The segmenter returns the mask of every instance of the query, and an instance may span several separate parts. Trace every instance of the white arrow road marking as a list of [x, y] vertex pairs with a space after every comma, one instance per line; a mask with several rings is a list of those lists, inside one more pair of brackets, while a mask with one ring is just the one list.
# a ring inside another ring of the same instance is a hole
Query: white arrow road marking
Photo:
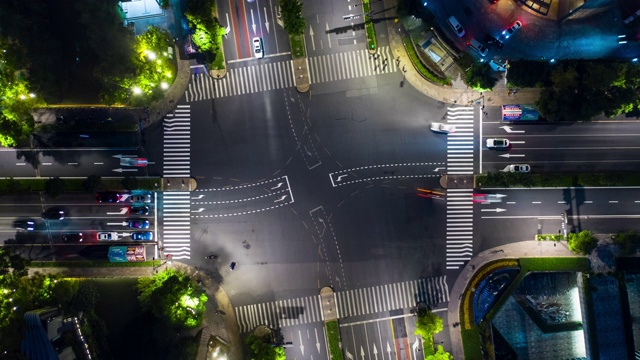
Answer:
[[447, 168], [442, 167], [438, 167], [436, 168], [432, 171], [437, 172], [441, 170], [445, 170]]
[[378, 359], [377, 354], [378, 356], [378, 352], [375, 343], [373, 346], [373, 350], [374, 356], [376, 360]]
[[201, 199], [206, 195], [200, 195], [196, 197], [191, 197], [191, 199]]
[[227, 22], [227, 27], [225, 29], [225, 37], [227, 37], [227, 36], [230, 31], [230, 27], [229, 14], [227, 13], [225, 13]]
[[107, 225], [116, 225], [127, 226], [128, 224], [129, 223], [122, 221], [124, 222], [112, 223], [107, 223]]
[[108, 215], [122, 215], [126, 213], [129, 209], [128, 207], [123, 207], [120, 212], [107, 212]]
[[317, 328], [314, 328], [316, 340], [316, 344], [318, 352], [320, 353], [320, 346], [317, 330]]
[[137, 168], [129, 169], [125, 169], [119, 168], [117, 169], [113, 169], [114, 172], [121, 172], [119, 173], [126, 172], [137, 172], [138, 170]]
[[504, 129], [507, 133], [523, 133], [526, 131], [520, 130], [512, 130], [510, 126], [501, 126], [500, 128]]
[[331, 48], [331, 43], [329, 27], [328, 22], [326, 22], [326, 30], [329, 48]]
[[513, 157], [525, 157], [525, 155], [523, 154], [505, 154], [501, 155], [498, 156], [508, 158]]
[[347, 359], [352, 360], [353, 360], [353, 355], [349, 352], [345, 350], [346, 355]]
[[341, 175], [337, 178], [336, 182], [338, 182], [342, 180], [342, 178], [347, 176], [349, 175]]
[[266, 7], [263, 7], [264, 11], [265, 19], [266, 19], [265, 24], [266, 29], [269, 34], [269, 25], [268, 18], [266, 10]]
[[365, 356], [365, 354], [364, 350], [361, 344], [361, 351], [360, 355], [362, 358], [363, 360]]
[[273, 202], [280, 202], [285, 200], [288, 195], [284, 195], [279, 199], [278, 199]]
[[388, 341], [387, 342], [387, 348], [386, 350], [388, 353], [389, 358], [391, 358], [391, 355], [390, 354], [392, 349], [391, 348]]
[[315, 52], [315, 47], [314, 34], [313, 30], [311, 26], [309, 26], [310, 28], [310, 34], [312, 46], [312, 48]]
[[270, 188], [273, 190], [280, 188], [283, 184], [281, 181], [280, 183], [279, 183], [274, 187]]
[[301, 352], [303, 356], [304, 354], [304, 346], [302, 344], [303, 343], [301, 335], [301, 331], [299, 329], [299, 339], [301, 344], [300, 346]]
[[254, 18], [253, 9], [251, 9], [252, 26], [252, 28], [255, 36], [256, 32], [256, 27]]
[[415, 341], [412, 345], [413, 351], [416, 352], [418, 351], [419, 341], [417, 336]]
[[203, 211], [204, 209], [205, 211], [205, 208], [201, 208], [197, 210], [192, 210], [192, 212], [197, 213], [199, 213]]
[[481, 209], [481, 211], [486, 212], [484, 211], [498, 212], [502, 212], [507, 211], [506, 209], [498, 208], [494, 209]]

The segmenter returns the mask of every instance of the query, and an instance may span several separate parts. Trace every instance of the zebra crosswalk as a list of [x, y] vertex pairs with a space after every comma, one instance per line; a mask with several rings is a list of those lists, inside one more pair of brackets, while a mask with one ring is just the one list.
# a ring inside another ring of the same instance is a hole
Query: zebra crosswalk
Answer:
[[447, 204], [446, 237], [446, 269], [458, 269], [463, 266], [465, 261], [469, 261], [472, 257], [473, 251], [473, 189], [448, 189], [446, 194]]
[[161, 197], [162, 205], [161, 217], [162, 225], [162, 235], [164, 251], [165, 255], [171, 254], [173, 259], [190, 259], [190, 239], [191, 211], [190, 207], [191, 201], [189, 191], [181, 192], [166, 191], [162, 193]]
[[455, 126], [456, 130], [448, 135], [447, 140], [447, 173], [451, 175], [474, 175], [473, 162], [474, 148], [473, 144], [474, 136], [474, 107], [453, 107], [448, 109], [446, 117], [447, 123]]
[[[193, 74], [185, 95], [187, 102], [197, 101], [273, 90], [295, 86], [294, 72], [292, 60], [289, 60], [228, 69], [225, 77], [218, 79], [214, 78], [205, 73], [201, 74]], [[366, 49], [318, 56], [308, 58], [310, 77], [311, 83], [320, 83], [395, 72], [399, 68], [388, 46], [382, 46], [376, 55], [370, 55]]]
[[381, 312], [414, 307], [419, 303], [423, 303], [432, 306], [449, 301], [449, 293], [448, 286], [446, 282], [446, 276], [429, 278], [359, 289], [350, 290], [336, 293], [337, 310], [339, 318], [350, 316], [364, 315]]
[[309, 65], [310, 79], [311, 83], [319, 83], [381, 74], [395, 72], [399, 66], [393, 57], [389, 46], [379, 47], [377, 55], [372, 55], [365, 49], [349, 52], [337, 53], [309, 58]]
[[167, 114], [164, 120], [164, 145], [163, 178], [173, 177], [186, 178], [190, 177], [190, 105], [178, 105], [174, 114]]
[[[367, 288], [336, 292], [336, 300], [337, 314], [339, 318], [369, 314], [400, 309], [413, 308], [419, 303], [423, 303], [433, 306], [449, 301], [449, 291], [445, 276], [422, 279]], [[242, 333], [248, 332], [260, 325], [266, 325], [273, 328], [278, 328], [322, 321], [324, 320], [321, 308], [321, 298], [317, 295], [292, 299], [235, 307], [236, 319]]]

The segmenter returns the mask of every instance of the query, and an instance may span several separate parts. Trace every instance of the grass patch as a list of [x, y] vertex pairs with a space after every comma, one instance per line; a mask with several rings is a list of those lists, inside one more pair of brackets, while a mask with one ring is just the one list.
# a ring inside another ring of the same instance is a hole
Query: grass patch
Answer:
[[479, 360], [483, 359], [482, 350], [482, 342], [480, 336], [479, 329], [475, 326], [470, 329], [465, 330], [461, 330], [461, 335], [463, 342], [464, 358], [468, 360]]
[[476, 185], [481, 188], [493, 187], [516, 188], [547, 187], [564, 187], [587, 186], [640, 186], [640, 173], [632, 173], [582, 174], [526, 174], [497, 172], [476, 176]]
[[367, 36], [368, 50], [373, 50], [377, 49], [377, 42], [374, 25], [369, 15], [371, 11], [370, 4], [370, 0], [363, 0], [362, 4], [365, 22], [365, 27]]
[[[21, 179], [5, 178], [0, 180], [0, 194], [12, 194], [24, 192], [40, 192], [45, 190], [45, 184], [48, 178]], [[160, 178], [137, 178], [137, 189], [142, 190], [159, 191], [161, 183]], [[84, 179], [64, 179], [64, 192], [84, 192], [83, 183]], [[122, 178], [114, 178], [112, 179], [101, 179], [101, 190], [113, 190], [111, 191], [123, 190]]]
[[305, 56], [305, 52], [304, 41], [303, 35], [291, 35], [289, 36], [291, 49], [293, 58], [301, 58]]
[[563, 257], [541, 258], [521, 258], [519, 259], [521, 271], [525, 272], [538, 271], [570, 271], [585, 272], [590, 270], [590, 264], [588, 259], [583, 257]]
[[339, 345], [340, 343], [340, 337], [339, 326], [337, 320], [325, 322], [325, 326], [327, 334], [328, 343], [330, 354], [332, 360], [343, 360], [343, 354], [341, 349]]
[[536, 234], [535, 236], [535, 240], [540, 241], [561, 241], [565, 240], [563, 234], [539, 234], [541, 235]]
[[32, 268], [91, 268], [114, 267], [146, 267], [161, 266], [161, 260], [154, 260], [156, 261], [132, 262], [121, 262], [95, 261], [32, 261], [29, 267]]
[[421, 75], [425, 79], [434, 83], [447, 86], [451, 86], [451, 81], [447, 78], [443, 79], [434, 74], [421, 62], [412, 42], [409, 36], [403, 36], [403, 43], [405, 48], [414, 67]]
[[50, 132], [77, 132], [81, 131], [98, 132], [134, 132], [138, 131], [138, 125], [135, 121], [121, 122], [115, 122], [104, 122], [100, 123], [92, 122], [74, 122], [70, 124], [49, 124], [39, 125], [35, 127], [34, 131], [43, 133]]

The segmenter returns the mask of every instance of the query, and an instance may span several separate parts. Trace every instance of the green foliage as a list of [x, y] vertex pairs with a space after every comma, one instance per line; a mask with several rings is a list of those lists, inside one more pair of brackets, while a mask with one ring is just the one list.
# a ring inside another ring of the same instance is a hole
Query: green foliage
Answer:
[[215, 8], [215, 2], [211, 0], [197, 0], [188, 2], [188, 8], [185, 14], [190, 27], [195, 32], [192, 35], [192, 41], [197, 47], [199, 52], [203, 53], [210, 69], [221, 70], [225, 68], [224, 57], [222, 46], [222, 38], [225, 34], [225, 30], [214, 16]]
[[519, 261], [522, 274], [533, 271], [588, 271], [590, 264], [588, 259], [581, 257], [554, 257], [550, 258], [530, 257], [520, 258]]
[[[21, 179], [5, 178], [0, 180], [0, 194], [14, 194], [24, 192], [41, 191], [45, 191], [45, 185], [48, 179], [39, 178], [27, 179]], [[152, 190], [156, 191], [160, 190], [160, 180], [156, 178], [136, 178], [137, 184], [136, 189], [143, 190]], [[101, 185], [100, 190], [114, 190], [112, 191], [122, 190], [123, 186], [122, 181], [125, 178], [111, 178], [101, 180]], [[64, 179], [65, 191], [70, 192], [76, 192], [85, 191], [84, 185], [85, 179]]]
[[140, 278], [137, 285], [139, 292], [138, 298], [143, 308], [151, 312], [155, 317], [165, 319], [172, 325], [179, 328], [193, 328], [197, 326], [202, 322], [207, 296], [187, 274], [170, 268], [152, 277], [144, 278]]
[[331, 359], [334, 360], [343, 360], [343, 355], [342, 350], [340, 347], [340, 337], [339, 326], [337, 320], [333, 320], [335, 321], [330, 321], [325, 323], [325, 325], [327, 336], [329, 350]]
[[248, 345], [250, 350], [249, 359], [256, 360], [282, 360], [286, 359], [284, 348], [280, 346], [274, 347], [269, 341], [269, 337], [259, 337], [253, 333], [245, 339], [245, 343]]
[[635, 231], [627, 231], [623, 232], [617, 233], [613, 239], [614, 243], [620, 246], [622, 256], [630, 256], [636, 254], [640, 248], [640, 234]]
[[444, 351], [444, 349], [442, 345], [438, 345], [437, 347], [437, 351], [432, 355], [427, 356], [424, 360], [453, 360], [453, 356], [449, 353]]
[[82, 182], [82, 184], [83, 190], [88, 193], [93, 193], [100, 189], [102, 185], [101, 181], [101, 177], [94, 174], [93, 174], [89, 176]]
[[542, 87], [550, 85], [549, 76], [551, 69], [549, 62], [545, 61], [540, 61], [521, 60], [517, 61], [509, 61], [507, 77], [509, 86], [514, 87], [523, 88]]
[[77, 311], [89, 312], [92, 311], [96, 303], [98, 296], [98, 290], [95, 282], [89, 280], [85, 280], [79, 284], [77, 293], [75, 295], [72, 300], [72, 307]]
[[50, 178], [45, 182], [44, 187], [44, 191], [46, 195], [52, 198], [56, 198], [57, 197], [65, 192], [65, 180], [58, 177], [53, 177], [55, 178]]
[[419, 335], [423, 340], [423, 347], [425, 354], [434, 354], [433, 343], [433, 335], [442, 331], [443, 329], [443, 320], [427, 308], [419, 308], [417, 316], [415, 335]]
[[495, 85], [497, 81], [497, 78], [493, 77], [493, 71], [489, 64], [485, 62], [480, 63], [473, 63], [465, 72], [465, 81], [468, 86], [475, 90], [480, 91], [491, 90]]
[[442, 78], [435, 74], [428, 68], [423, 64], [419, 57], [409, 36], [404, 36], [402, 37], [405, 49], [414, 67], [420, 74], [424, 78], [430, 81], [441, 85], [450, 86], [451, 82], [449, 78]]
[[284, 29], [291, 35], [303, 35], [306, 25], [304, 17], [302, 15], [302, 3], [298, 0], [281, 0], [280, 2], [281, 12], [284, 24]]
[[290, 35], [289, 38], [292, 51], [292, 57], [295, 58], [300, 58], [305, 56], [304, 37], [303, 35]]
[[136, 177], [130, 176], [126, 176], [122, 179], [121, 183], [123, 188], [127, 190], [133, 190], [138, 189], [138, 180]]
[[568, 234], [568, 246], [571, 251], [577, 254], [588, 255], [597, 247], [598, 240], [589, 230], [584, 230], [577, 234], [573, 233]]

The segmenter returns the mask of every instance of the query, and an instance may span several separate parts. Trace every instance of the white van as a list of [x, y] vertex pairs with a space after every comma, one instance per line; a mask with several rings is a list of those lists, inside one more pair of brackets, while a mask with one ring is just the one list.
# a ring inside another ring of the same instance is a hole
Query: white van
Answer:
[[459, 37], [460, 37], [464, 36], [465, 32], [462, 26], [461, 25], [454, 16], [452, 16], [446, 20], [448, 23], [457, 35]]
[[488, 51], [487, 47], [482, 44], [478, 41], [473, 38], [471, 38], [467, 43], [467, 45], [477, 52], [483, 57], [487, 55]]

